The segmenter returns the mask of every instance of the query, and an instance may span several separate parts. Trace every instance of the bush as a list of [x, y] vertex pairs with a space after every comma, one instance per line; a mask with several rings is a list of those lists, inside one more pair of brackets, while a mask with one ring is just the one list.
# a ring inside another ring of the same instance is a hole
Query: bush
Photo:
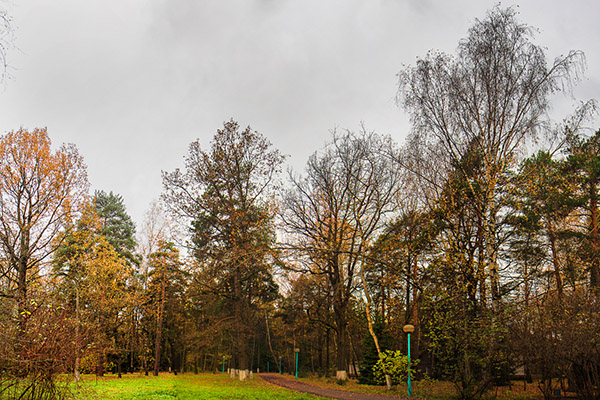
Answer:
[[510, 336], [507, 323], [510, 319], [507, 310], [495, 311], [472, 302], [465, 293], [461, 293], [458, 289], [451, 294], [442, 291], [431, 297], [426, 299], [423, 308], [424, 322], [424, 333], [428, 341], [429, 350], [435, 355], [434, 377], [452, 381], [455, 385], [458, 399], [481, 399], [493, 385], [507, 382], [512, 372], [512, 367], [517, 364], [515, 353], [508, 340]]
[[[408, 367], [409, 369], [408, 357], [399, 351], [387, 350], [382, 353], [382, 357], [377, 362], [373, 368], [373, 375], [376, 383], [381, 385], [386, 384], [385, 377], [384, 366], [390, 376], [393, 384], [397, 385], [406, 381], [408, 376]], [[411, 363], [413, 367], [418, 364], [419, 360], [413, 360]], [[414, 376], [415, 370], [411, 367], [411, 376]]]
[[74, 362], [74, 351], [75, 343], [74, 324], [64, 309], [50, 305], [39, 305], [32, 299], [31, 303], [26, 311], [27, 317], [24, 329], [19, 326], [19, 321], [12, 312], [0, 319], [0, 384], [0, 399], [39, 400], [52, 400], [66, 398], [65, 391], [69, 388], [58, 379], [61, 374], [70, 372]]
[[[97, 373], [98, 369], [98, 362], [97, 358], [98, 356], [97, 351], [91, 351], [88, 353], [83, 355], [80, 362], [80, 373], [85, 374], [92, 374]], [[102, 371], [114, 371], [116, 368], [116, 363], [112, 361], [103, 361]], [[90, 350], [95, 350], [94, 348]]]
[[600, 399], [600, 327], [600, 302], [596, 294], [581, 289], [561, 295], [549, 294], [539, 298], [525, 310], [515, 309], [512, 327], [513, 346], [524, 358], [525, 363], [532, 373], [541, 376], [540, 389], [546, 399], [553, 398], [555, 390], [569, 386], [575, 390], [579, 399]]

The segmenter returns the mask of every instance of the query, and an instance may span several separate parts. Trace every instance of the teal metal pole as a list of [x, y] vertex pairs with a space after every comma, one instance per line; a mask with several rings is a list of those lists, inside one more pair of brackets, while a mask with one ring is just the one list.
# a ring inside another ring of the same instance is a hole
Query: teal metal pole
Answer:
[[282, 364], [282, 360], [280, 357], [279, 362], [279, 373], [281, 376], [282, 372], [282, 366], [281, 362]]
[[407, 394], [408, 396], [412, 396], [411, 376], [411, 365], [410, 346], [410, 333], [408, 333], [408, 370], [407, 389]]
[[295, 379], [298, 379], [298, 356], [299, 352], [296, 352], [296, 364]]
[[267, 373], [269, 373], [269, 361], [267, 361]]
[[223, 358], [222, 371], [224, 374], [225, 364], [225, 356]]

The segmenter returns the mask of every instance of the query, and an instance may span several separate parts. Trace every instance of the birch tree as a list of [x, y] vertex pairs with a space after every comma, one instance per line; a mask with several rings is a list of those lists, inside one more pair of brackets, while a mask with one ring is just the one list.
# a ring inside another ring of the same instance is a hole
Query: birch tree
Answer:
[[[482, 173], [466, 182], [472, 193], [475, 207], [483, 222], [483, 232], [487, 271], [493, 303], [497, 306], [500, 300], [497, 230], [497, 219], [501, 204], [497, 196], [500, 176], [508, 168], [513, 166], [523, 145], [528, 138], [533, 138], [543, 127], [551, 93], [567, 89], [580, 77], [584, 67], [584, 54], [574, 50], [548, 63], [544, 49], [532, 42], [534, 30], [517, 20], [514, 8], [503, 9], [498, 6], [491, 10], [483, 20], [477, 19], [465, 38], [459, 42], [456, 56], [431, 51], [414, 66], [405, 67], [399, 74], [398, 103], [410, 114], [415, 135], [425, 137], [443, 150], [449, 164], [460, 165], [460, 161], [470, 152], [476, 151], [482, 158]], [[463, 176], [469, 176], [468, 171], [463, 171]]]

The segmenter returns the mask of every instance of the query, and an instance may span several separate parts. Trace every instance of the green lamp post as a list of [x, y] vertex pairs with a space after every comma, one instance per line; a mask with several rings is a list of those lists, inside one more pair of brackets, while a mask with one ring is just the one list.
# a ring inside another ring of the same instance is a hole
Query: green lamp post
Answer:
[[225, 363], [226, 357], [224, 354], [223, 358], [222, 369], [222, 373], [224, 373], [225, 367]]
[[407, 333], [408, 339], [408, 349], [407, 353], [408, 357], [408, 367], [407, 388], [407, 394], [408, 396], [412, 396], [411, 375], [411, 368], [410, 347], [410, 337], [411, 333], [413, 333], [415, 329], [413, 325], [408, 324], [403, 327], [403, 332]]
[[295, 361], [296, 366], [295, 373], [295, 379], [298, 379], [298, 363], [299, 353], [300, 349], [299, 348], [295, 348]]

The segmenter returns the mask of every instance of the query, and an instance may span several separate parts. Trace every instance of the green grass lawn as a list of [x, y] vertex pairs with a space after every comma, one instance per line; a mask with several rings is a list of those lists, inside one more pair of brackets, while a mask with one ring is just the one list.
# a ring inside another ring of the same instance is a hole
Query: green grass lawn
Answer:
[[75, 400], [98, 400], [111, 399], [134, 400], [168, 400], [172, 399], [183, 400], [233, 399], [298, 400], [314, 400], [320, 397], [297, 393], [281, 388], [273, 386], [256, 377], [243, 382], [229, 378], [226, 374], [210, 374], [182, 375], [162, 374], [158, 377], [138, 375], [124, 375], [121, 379], [111, 375], [97, 379], [92, 375], [84, 376], [83, 383], [80, 388], [75, 390]]

